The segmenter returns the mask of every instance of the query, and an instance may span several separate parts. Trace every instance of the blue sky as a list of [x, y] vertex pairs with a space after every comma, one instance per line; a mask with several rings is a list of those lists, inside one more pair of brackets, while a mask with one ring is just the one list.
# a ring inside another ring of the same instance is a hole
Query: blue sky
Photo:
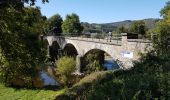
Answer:
[[160, 18], [160, 16], [159, 12], [165, 5], [165, 3], [169, 0], [49, 0], [50, 2], [42, 5], [41, 0], [37, 0], [37, 1], [36, 5], [40, 7], [43, 15], [47, 16], [48, 18], [53, 15], [57, 13], [61, 15], [63, 18], [64, 19], [67, 14], [75, 13], [79, 15], [80, 19], [81, 22], [98, 23], [104, 23], [121, 21], [126, 20], [135, 20], [149, 18]]

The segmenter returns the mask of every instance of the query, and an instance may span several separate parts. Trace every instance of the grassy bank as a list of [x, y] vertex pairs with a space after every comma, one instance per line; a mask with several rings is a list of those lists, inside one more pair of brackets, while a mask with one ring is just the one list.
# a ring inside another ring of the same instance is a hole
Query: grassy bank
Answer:
[[112, 79], [113, 74], [116, 70], [114, 71], [103, 71], [95, 72], [89, 75], [88, 75], [82, 79], [77, 83], [70, 88], [65, 90], [65, 92], [61, 94], [56, 96], [56, 100], [74, 100], [80, 96], [89, 89], [93, 86], [98, 84], [104, 80], [107, 81], [105, 80], [110, 80], [111, 77]]
[[114, 72], [112, 71], [106, 71], [94, 73], [82, 79], [79, 83], [75, 84], [72, 88], [68, 89], [64, 94], [57, 96], [57, 100], [59, 99], [62, 100], [67, 100], [71, 99], [76, 100], [170, 100], [170, 61], [169, 56], [165, 57], [161, 57], [147, 56], [140, 62], [135, 64], [135, 67], [129, 70], [119, 70]]
[[61, 94], [65, 91], [63, 90], [48, 90], [32, 89], [19, 89], [8, 87], [3, 86], [5, 85], [0, 84], [0, 100], [51, 100], [55, 99], [56, 96]]

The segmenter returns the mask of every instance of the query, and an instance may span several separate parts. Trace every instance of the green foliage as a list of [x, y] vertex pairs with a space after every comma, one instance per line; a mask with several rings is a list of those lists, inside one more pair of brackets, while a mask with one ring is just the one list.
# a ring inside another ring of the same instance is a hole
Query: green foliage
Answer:
[[170, 43], [170, 15], [169, 17], [170, 13], [170, 2], [167, 2], [167, 4], [161, 11], [161, 15], [162, 15], [164, 19], [159, 22], [156, 27], [154, 32], [157, 33], [157, 34], [154, 39], [153, 41], [154, 45], [155, 48], [158, 54], [162, 54], [166, 53], [169, 54], [170, 52], [170, 45], [169, 47]]
[[64, 85], [65, 86], [70, 86], [72, 84], [71, 81], [72, 77], [72, 73], [76, 70], [76, 63], [74, 59], [74, 58], [66, 56], [63, 57], [57, 60], [59, 61], [56, 62], [57, 68], [56, 66], [56, 71], [59, 75], [60, 83]]
[[169, 51], [170, 47], [167, 45], [170, 45], [169, 41], [170, 39], [170, 24], [168, 24], [164, 22], [160, 22], [160, 24], [159, 22], [155, 30], [155, 31], [157, 34], [154, 39], [153, 41], [155, 49], [156, 49], [158, 54], [169, 53], [170, 53], [170, 49]]
[[154, 31], [155, 30], [151, 29], [147, 31], [146, 32], [145, 37], [150, 40], [152, 40], [154, 32]]
[[7, 83], [12, 79], [18, 77], [27, 80], [27, 78], [29, 83], [36, 74], [36, 67], [39, 63], [44, 61], [45, 57], [45, 56], [41, 51], [41, 44], [39, 40], [39, 36], [43, 31], [43, 26], [44, 18], [41, 14], [39, 8], [24, 8], [20, 9], [16, 8], [19, 6], [11, 5], [3, 5], [3, 8], [0, 9], [0, 14], [1, 12], [0, 19], [0, 48], [2, 51], [1, 53], [5, 58], [8, 63], [8, 65], [3, 66], [5, 67], [0, 66], [0, 70], [4, 78], [4, 82]]
[[164, 18], [168, 17], [168, 14], [170, 10], [170, 2], [169, 0], [166, 4], [166, 6], [162, 9], [161, 9], [160, 13], [162, 17], [163, 15], [163, 19]]
[[67, 15], [65, 20], [64, 21], [62, 25], [62, 29], [64, 34], [67, 35], [70, 33], [70, 35], [76, 35], [77, 34], [78, 35], [82, 32], [83, 28], [81, 25], [78, 15], [77, 15], [73, 13], [74, 14], [68, 15]]
[[94, 60], [94, 61], [89, 63], [86, 67], [86, 71], [87, 69], [86, 73], [89, 73], [87, 74], [94, 72], [103, 70], [103, 65], [102, 67], [99, 63], [99, 61]]
[[0, 68], [1, 66], [0, 71], [0, 82], [2, 82], [3, 84], [4, 78], [4, 74], [6, 74], [1, 71], [3, 71], [7, 68], [5, 67], [10, 65], [9, 64], [2, 52], [1, 48], [0, 50]]
[[117, 33], [119, 34], [128, 32], [128, 30], [123, 26], [117, 28]]
[[[117, 31], [119, 34], [119, 28], [121, 28], [123, 26], [125, 28], [125, 32], [129, 32], [130, 25], [136, 21], [130, 20], [126, 20], [124, 21], [109, 23], [99, 24], [95, 23], [89, 24], [91, 23], [84, 22], [80, 23], [82, 24], [84, 28], [83, 33], [90, 33], [88, 32], [93, 33], [104, 33], [113, 32]], [[144, 19], [145, 25], [147, 28], [148, 29], [153, 29], [155, 27], [156, 23], [157, 22], [161, 20], [159, 19], [147, 18], [149, 19]], [[139, 19], [138, 21], [140, 21]]]
[[[100, 81], [96, 84], [92, 84], [92, 86], [85, 90], [81, 93], [83, 95], [77, 95], [76, 99], [83, 99], [94, 100], [92, 99], [104, 100], [108, 99], [115, 100], [145, 100], [151, 100], [149, 99], [156, 100], [169, 100], [170, 98], [170, 65], [170, 50], [168, 45], [170, 33], [170, 28], [169, 19], [170, 21], [169, 14], [170, 14], [169, 3], [166, 4], [168, 5], [164, 7], [161, 12], [162, 12], [161, 15], [163, 15], [164, 19], [158, 23], [157, 28], [153, 31], [158, 33], [156, 37], [153, 42], [154, 42], [154, 46], [156, 50], [156, 52], [154, 51], [142, 56], [139, 62], [136, 62], [133, 68], [132, 69], [123, 71], [124, 70], [117, 71], [113, 73], [112, 72], [112, 77], [105, 77], [105, 79]], [[135, 26], [134, 24], [134, 30], [139, 30], [139, 29], [136, 24]]]
[[104, 70], [104, 67], [102, 65], [104, 62], [104, 53], [101, 51], [97, 51], [99, 50], [95, 51], [96, 50], [93, 51], [92, 51], [86, 55], [85, 55], [84, 59], [85, 59], [84, 63], [85, 67], [84, 65], [85, 69], [84, 67], [83, 70], [86, 74], [89, 74], [93, 72], [100, 71]]
[[100, 71], [104, 69], [103, 65], [102, 67], [101, 64], [100, 65], [99, 60], [97, 60], [97, 54], [88, 54], [86, 58], [86, 60], [88, 63], [86, 66], [85, 71], [88, 75], [89, 74], [93, 72]]
[[75, 69], [75, 63], [74, 59], [70, 57], [65, 56], [61, 58], [57, 61], [56, 65], [57, 63], [57, 72], [62, 75], [70, 75], [72, 71], [73, 72]]
[[64, 90], [56, 90], [58, 91], [54, 90], [56, 91], [52, 90], [38, 89], [33, 89], [19, 88], [5, 87], [4, 85], [0, 84], [0, 91], [1, 95], [0, 96], [1, 100], [20, 100], [18, 99], [25, 100], [43, 100], [41, 99], [46, 100], [54, 100], [55, 98], [55, 96], [60, 95], [64, 92], [66, 91]]
[[[15, 2], [20, 3], [26, 3], [31, 5], [35, 5], [36, 0], [2, 0], [0, 1], [4, 4], [17, 3]], [[50, 1], [48, 0], [42, 0], [43, 3]]]
[[[61, 26], [63, 21], [61, 16], [58, 14], [56, 14], [54, 15], [47, 20], [48, 24], [48, 26], [49, 30], [50, 30], [56, 35], [61, 35], [62, 31], [62, 30]], [[55, 30], [54, 28], [55, 26]]]
[[77, 100], [95, 100], [93, 99], [102, 100], [108, 100], [106, 99], [115, 100], [142, 100], [153, 99], [153, 100], [157, 99], [164, 100], [168, 100], [170, 97], [169, 98], [170, 88], [170, 78], [169, 80], [170, 74], [170, 67], [169, 69], [170, 61], [170, 55], [168, 56], [156, 56], [152, 54], [147, 54], [149, 55], [144, 55], [140, 61], [140, 62], [136, 63], [134, 68], [133, 68], [129, 70], [120, 70], [113, 72], [102, 72], [97, 72], [98, 74], [94, 73], [84, 78], [78, 83], [71, 88], [67, 93], [68, 98], [72, 98]]
[[130, 32], [138, 33], [139, 34], [144, 35], [146, 30], [145, 22], [143, 21], [136, 21], [132, 23], [130, 27]]
[[88, 32], [93, 33], [106, 33], [111, 32], [116, 30], [117, 26], [115, 26], [108, 24], [92, 24], [85, 22], [83, 22], [81, 23], [84, 29], [83, 28], [83, 33], [90, 33]]

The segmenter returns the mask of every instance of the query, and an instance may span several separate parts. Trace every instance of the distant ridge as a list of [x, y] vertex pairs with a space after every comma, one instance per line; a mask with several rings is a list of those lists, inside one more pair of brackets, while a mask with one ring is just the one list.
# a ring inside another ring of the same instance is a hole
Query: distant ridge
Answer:
[[[94, 31], [98, 32], [102, 32], [115, 31], [118, 27], [123, 26], [126, 28], [129, 28], [131, 24], [135, 21], [141, 21], [139, 20], [125, 20], [123, 21], [116, 22], [106, 23], [99, 24], [97, 23], [93, 23], [91, 24], [86, 22], [82, 22], [82, 24], [84, 27], [84, 32], [96, 32]], [[150, 18], [146, 19], [141, 19], [144, 20], [145, 23], [147, 28], [150, 29], [154, 28], [157, 22], [161, 20], [162, 19], [154, 18]]]

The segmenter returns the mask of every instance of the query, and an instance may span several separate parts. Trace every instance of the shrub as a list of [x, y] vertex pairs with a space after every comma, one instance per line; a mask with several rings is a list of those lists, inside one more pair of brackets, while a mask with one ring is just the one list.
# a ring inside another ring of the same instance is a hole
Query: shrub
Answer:
[[103, 65], [102, 67], [99, 63], [99, 61], [95, 60], [94, 61], [89, 63], [89, 64], [86, 65], [86, 73], [89, 74], [89, 73], [103, 70]]
[[68, 86], [68, 87], [72, 84], [71, 79], [74, 78], [72, 74], [75, 70], [76, 68], [76, 63], [74, 59], [74, 58], [66, 56], [63, 57], [62, 57], [56, 62], [57, 68], [56, 69], [56, 73], [59, 74], [59, 80], [62, 85], [67, 86]]
[[1, 48], [0, 50], [0, 82], [2, 82], [3, 84], [5, 77], [3, 72], [7, 69], [6, 65], [7, 67], [8, 63], [4, 55], [3, 54]]
[[87, 54], [87, 56], [85, 58], [85, 62], [87, 62], [86, 66], [85, 67], [85, 71], [88, 75], [89, 74], [93, 72], [100, 71], [104, 70], [104, 68], [101, 64], [100, 62], [101, 62], [98, 58], [101, 56], [98, 54]]

